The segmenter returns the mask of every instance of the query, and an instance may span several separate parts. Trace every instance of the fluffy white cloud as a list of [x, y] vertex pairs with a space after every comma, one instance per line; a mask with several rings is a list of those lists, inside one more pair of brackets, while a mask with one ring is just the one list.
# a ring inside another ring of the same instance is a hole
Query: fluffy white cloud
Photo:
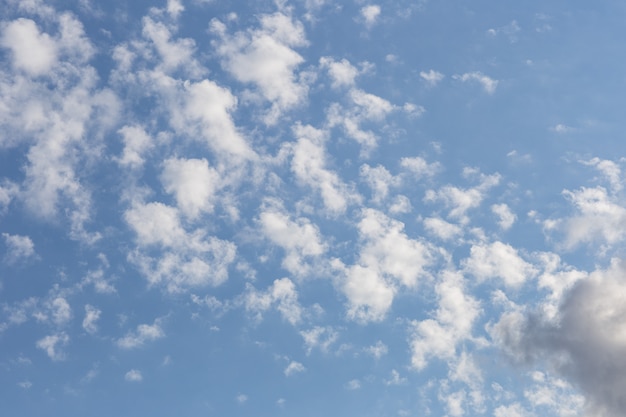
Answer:
[[12, 51], [13, 65], [16, 69], [24, 70], [29, 74], [34, 76], [46, 74], [57, 61], [58, 47], [56, 42], [46, 33], [41, 33], [35, 22], [29, 19], [21, 18], [11, 22], [4, 27], [0, 41], [0, 45]]
[[426, 71], [421, 71], [419, 75], [429, 86], [434, 86], [438, 84], [445, 76], [441, 73], [432, 69], [428, 70], [430, 71], [424, 72]]
[[126, 381], [133, 382], [141, 382], [143, 379], [142, 373], [138, 370], [134, 369], [132, 369], [126, 373], [124, 377]]
[[436, 174], [441, 170], [441, 164], [437, 162], [431, 163], [429, 164], [424, 158], [420, 157], [403, 157], [400, 161], [400, 165], [411, 173], [419, 179], [425, 177], [432, 177]]
[[36, 346], [40, 349], [44, 350], [49, 357], [54, 361], [58, 361], [63, 360], [66, 358], [65, 352], [61, 349], [68, 344], [70, 339], [66, 333], [62, 332], [57, 334], [49, 335], [37, 341]]
[[498, 86], [499, 81], [491, 78], [488, 76], [480, 72], [472, 72], [468, 73], [465, 73], [461, 75], [454, 75], [453, 78], [459, 80], [463, 82], [475, 82], [479, 83], [488, 94], [493, 94]]
[[307, 45], [303, 26], [300, 22], [285, 14], [278, 12], [273, 14], [265, 14], [260, 16], [260, 28], [238, 33], [231, 35], [227, 34], [225, 25], [217, 20], [211, 22], [212, 32], [220, 37], [214, 44], [217, 52], [223, 59], [222, 64], [238, 81], [255, 85], [263, 98], [273, 104], [265, 117], [265, 122], [269, 124], [275, 124], [283, 112], [302, 103], [308, 93], [308, 85], [296, 75], [296, 68], [305, 61], [293, 48]]
[[626, 229], [622, 226], [626, 221], [626, 208], [618, 202], [617, 198], [609, 194], [604, 187], [599, 186], [592, 188], [581, 187], [583, 188], [573, 191], [566, 190], [562, 192], [568, 200], [575, 206], [577, 213], [570, 217], [552, 222], [548, 224], [548, 229], [553, 228], [561, 229], [565, 234], [565, 247], [570, 249], [582, 243], [598, 243], [610, 245], [622, 240], [626, 234]]
[[306, 368], [300, 363], [295, 361], [291, 361], [287, 367], [285, 368], [284, 373], [287, 376], [291, 376], [297, 373], [305, 372]]
[[[18, 193], [18, 187], [15, 183], [4, 180], [4, 181], [0, 182], [0, 216], [6, 213], [11, 202], [15, 197]], [[1, 137], [0, 140], [1, 143]]]
[[373, 356], [374, 358], [379, 359], [388, 353], [388, 347], [383, 342], [379, 340], [373, 345], [369, 346], [365, 348], [364, 349], [365, 352]]
[[213, 197], [220, 186], [220, 177], [216, 170], [210, 167], [206, 159], [195, 159], [171, 158], [164, 161], [164, 167], [161, 178], [164, 188], [167, 193], [173, 194], [177, 202], [178, 208], [189, 218], [194, 219], [202, 212], [211, 212], [213, 209]]
[[373, 26], [377, 21], [381, 13], [381, 6], [374, 4], [364, 6], [360, 10], [360, 16], [363, 20], [364, 24], [368, 27]]
[[66, 215], [61, 218], [70, 224], [69, 233], [71, 237], [91, 244], [99, 238], [99, 234], [87, 232], [84, 225], [92, 218], [90, 192], [77, 169], [78, 164], [87, 164], [101, 153], [104, 133], [116, 122], [119, 111], [119, 103], [115, 95], [108, 89], [99, 89], [97, 73], [88, 63], [95, 50], [86, 37], [81, 23], [70, 13], [48, 16], [57, 32], [49, 35], [41, 34], [33, 21], [26, 19], [19, 19], [8, 24], [3, 31], [2, 42], [14, 49], [14, 64], [27, 73], [4, 74], [0, 79], [0, 93], [3, 103], [0, 107], [0, 122], [3, 132], [0, 136], [0, 145], [12, 147], [23, 141], [27, 146], [27, 162], [24, 167], [25, 176], [20, 195], [31, 213], [48, 220], [60, 220], [59, 209], [62, 204]]
[[474, 297], [466, 293], [463, 276], [459, 272], [449, 271], [443, 271], [440, 275], [440, 279], [435, 288], [439, 301], [438, 309], [434, 312], [434, 318], [421, 321], [413, 321], [411, 325], [410, 344], [412, 354], [411, 359], [411, 366], [418, 370], [424, 369], [428, 364], [429, 359], [433, 357], [448, 360], [454, 359], [457, 354], [457, 345], [465, 340], [472, 340], [472, 328], [481, 311], [480, 304]]
[[454, 239], [461, 236], [464, 230], [459, 226], [455, 224], [450, 223], [438, 217], [430, 217], [423, 220], [424, 226], [427, 231], [432, 234], [443, 240], [449, 240]]
[[172, 122], [174, 127], [182, 131], [187, 131], [192, 135], [198, 134], [205, 139], [210, 148], [220, 154], [226, 154], [245, 159], [252, 159], [257, 157], [235, 125], [231, 115], [237, 105], [237, 98], [227, 89], [210, 80], [203, 80], [196, 83], [185, 83], [181, 93], [183, 101], [182, 107], [171, 107], [174, 118]]
[[4, 261], [11, 264], [27, 259], [35, 255], [34, 244], [28, 236], [12, 235], [5, 233], [1, 233], [5, 241], [6, 249]]
[[403, 232], [404, 224], [388, 217], [380, 211], [365, 208], [358, 226], [361, 244], [359, 255], [358, 264], [347, 267], [339, 260], [333, 261], [333, 266], [343, 277], [340, 287], [348, 299], [348, 318], [364, 322], [382, 320], [391, 306], [394, 297], [399, 288], [416, 289], [419, 278], [429, 276], [425, 269], [432, 261], [431, 249], [423, 242], [411, 239]]
[[82, 323], [82, 326], [85, 331], [91, 334], [96, 333], [98, 329], [97, 322], [101, 315], [101, 310], [98, 309], [88, 304], [85, 307], [85, 316]]
[[328, 158], [325, 146], [327, 138], [327, 132], [308, 126], [296, 125], [293, 130], [294, 134], [298, 139], [291, 147], [293, 154], [291, 169], [299, 181], [319, 192], [325, 207], [332, 214], [341, 214], [345, 212], [349, 203], [359, 201], [359, 196], [345, 184], [341, 180], [337, 174], [326, 167]]
[[148, 42], [144, 47], [152, 46], [161, 58], [161, 62], [157, 65], [156, 70], [166, 73], [172, 73], [176, 70], [181, 69], [196, 77], [201, 75], [204, 71], [194, 58], [195, 44], [193, 40], [188, 38], [172, 39], [174, 34], [171, 28], [162, 22], [155, 21], [156, 16], [146, 16], [143, 20], [142, 34]]
[[64, 325], [68, 323], [72, 317], [72, 311], [70, 306], [66, 299], [62, 297], [56, 297], [50, 302], [49, 306], [51, 310], [52, 318], [53, 322], [57, 325], [60, 326]]
[[508, 230], [514, 223], [516, 221], [517, 217], [510, 209], [507, 204], [501, 203], [503, 204], [495, 204], [491, 206], [491, 210], [498, 218], [498, 224], [502, 230]]
[[131, 125], [133, 126], [124, 126], [118, 131], [122, 136], [124, 144], [124, 147], [122, 155], [118, 160], [120, 165], [134, 169], [143, 167], [144, 161], [144, 154], [153, 147], [152, 139], [150, 137], [141, 126]]
[[165, 334], [161, 326], [161, 320], [157, 318], [152, 325], [146, 324], [142, 324], [138, 325], [135, 331], [129, 332], [123, 337], [116, 341], [117, 346], [123, 349], [132, 349], [140, 347], [148, 342], [163, 338]]
[[283, 248], [285, 255], [282, 264], [285, 269], [297, 275], [305, 275], [309, 272], [310, 264], [306, 261], [313, 260], [326, 252], [327, 247], [323, 241], [318, 228], [307, 219], [302, 217], [292, 220], [279, 203], [271, 200], [267, 200], [258, 218], [258, 222], [262, 232], [271, 242]]
[[[158, 202], [146, 203], [135, 203], [124, 215], [126, 221], [135, 232], [137, 236], [138, 249], [129, 254], [129, 259], [136, 264], [151, 284], [164, 284], [169, 292], [179, 292], [189, 288], [210, 285], [220, 285], [228, 279], [228, 268], [235, 258], [237, 248], [233, 243], [208, 236], [202, 228], [189, 233], [182, 226], [176, 209]], [[151, 247], [158, 247], [163, 251], [158, 257], [150, 253]]]
[[[599, 171], [603, 174], [608, 181], [611, 187], [611, 190], [613, 193], [621, 191], [623, 187], [623, 182], [622, 177], [621, 168], [618, 164], [613, 161], [609, 160], [603, 160], [599, 158], [595, 157], [587, 161], [581, 161], [583, 164], [595, 167]], [[623, 162], [623, 158], [621, 161]]]
[[244, 302], [246, 310], [255, 312], [259, 315], [273, 306], [279, 311], [283, 319], [294, 325], [298, 324], [301, 320], [302, 314], [302, 309], [298, 301], [298, 294], [294, 283], [288, 278], [276, 279], [271, 286], [264, 292], [255, 291], [252, 286], [248, 286], [248, 291], [244, 296]]
[[166, 247], [170, 247], [178, 245], [185, 241], [186, 234], [180, 223], [176, 209], [158, 202], [143, 204], [136, 204], [124, 213], [125, 221], [136, 231], [138, 243], [143, 246], [160, 245]]
[[336, 89], [342, 87], [350, 87], [354, 85], [355, 79], [360, 73], [359, 69], [353, 66], [348, 60], [344, 59], [336, 61], [331, 57], [322, 57], [319, 62], [321, 67], [326, 69], [332, 81], [331, 86]]
[[[479, 174], [480, 183], [475, 187], [465, 189], [449, 185], [445, 186], [438, 190], [428, 190], [424, 198], [426, 202], [442, 201], [449, 210], [449, 217], [453, 219], [457, 219], [463, 224], [469, 223], [469, 219], [466, 215], [467, 211], [473, 208], [479, 207], [485, 197], [487, 191], [491, 188], [499, 184], [501, 176], [498, 174], [489, 175]], [[470, 169], [466, 169], [464, 173], [469, 176], [475, 173]]]
[[517, 250], [511, 246], [499, 241], [488, 244], [476, 244], [471, 246], [470, 253], [470, 257], [463, 261], [464, 271], [473, 275], [480, 281], [493, 278], [500, 278], [507, 287], [519, 287], [530, 278], [536, 275], [537, 271], [535, 267], [520, 257]]
[[348, 93], [347, 97], [350, 101], [346, 109], [335, 103], [328, 108], [327, 113], [328, 122], [330, 127], [341, 126], [347, 135], [361, 145], [362, 149], [362, 155], [367, 155], [377, 146], [378, 140], [378, 136], [370, 130], [364, 130], [360, 125], [366, 122], [373, 123], [382, 123], [389, 113], [400, 108], [392, 104], [387, 100], [383, 98], [356, 88], [352, 88]]
[[378, 204], [387, 198], [390, 188], [400, 185], [401, 179], [392, 175], [386, 168], [380, 165], [373, 167], [367, 164], [363, 164], [360, 169], [360, 175], [372, 190], [372, 200]]
[[332, 344], [336, 342], [339, 336], [338, 332], [331, 327], [314, 326], [312, 329], [300, 332], [305, 344], [307, 355], [311, 353], [313, 349], [318, 349], [325, 353], [326, 353]]

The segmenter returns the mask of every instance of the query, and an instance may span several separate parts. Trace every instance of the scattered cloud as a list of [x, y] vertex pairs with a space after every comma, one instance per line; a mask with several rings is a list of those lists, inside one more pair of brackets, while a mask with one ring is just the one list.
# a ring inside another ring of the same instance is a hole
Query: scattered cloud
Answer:
[[485, 91], [489, 94], [494, 94], [498, 85], [499, 81], [492, 78], [478, 71], [474, 71], [476, 72], [471, 72], [460, 75], [453, 75], [453, 79], [455, 79], [464, 82], [475, 82], [481, 85]]
[[97, 322], [100, 318], [102, 311], [90, 305], [85, 305], [85, 316], [82, 323], [83, 329], [88, 333], [93, 334], [97, 332], [98, 330]]
[[3, 259], [7, 264], [12, 265], [35, 256], [34, 242], [28, 236], [12, 235], [5, 233], [1, 233], [5, 241], [6, 251]]
[[422, 80], [423, 79], [429, 86], [433, 87], [435, 86], [441, 81], [445, 78], [445, 75], [439, 72], [432, 69], [428, 70], [430, 71], [421, 71], [419, 74]]
[[40, 349], [44, 350], [50, 359], [54, 361], [60, 361], [65, 359], [66, 355], [63, 349], [69, 342], [70, 339], [67, 333], [61, 332], [61, 333], [49, 335], [37, 341], [36, 346]]
[[141, 347], [147, 343], [165, 337], [165, 334], [161, 326], [161, 320], [157, 319], [152, 325], [146, 324], [142, 324], [138, 325], [135, 331], [128, 332], [125, 336], [116, 341], [117, 346], [123, 349], [133, 349]]
[[360, 10], [360, 16], [362, 20], [366, 27], [370, 28], [377, 23], [381, 13], [381, 6], [374, 4], [363, 6]]
[[289, 377], [290, 376], [294, 375], [294, 374], [303, 372], [307, 369], [300, 363], [295, 361], [291, 361], [284, 371], [285, 375]]
[[126, 381], [131, 382], [139, 382], [143, 381], [143, 377], [142, 373], [138, 370], [134, 369], [132, 369], [126, 373], [124, 377]]

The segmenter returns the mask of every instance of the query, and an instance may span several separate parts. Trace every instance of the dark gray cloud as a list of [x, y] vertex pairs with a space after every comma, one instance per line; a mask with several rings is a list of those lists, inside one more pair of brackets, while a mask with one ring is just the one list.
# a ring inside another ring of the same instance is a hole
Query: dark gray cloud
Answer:
[[556, 320], [548, 320], [535, 313], [524, 315], [518, 312], [506, 313], [492, 329], [494, 338], [499, 341], [504, 349], [519, 362], [527, 364], [547, 363], [558, 373], [567, 379], [585, 395], [590, 415], [608, 417], [626, 416], [626, 262], [614, 260], [606, 270], [597, 270], [579, 282], [563, 297]]

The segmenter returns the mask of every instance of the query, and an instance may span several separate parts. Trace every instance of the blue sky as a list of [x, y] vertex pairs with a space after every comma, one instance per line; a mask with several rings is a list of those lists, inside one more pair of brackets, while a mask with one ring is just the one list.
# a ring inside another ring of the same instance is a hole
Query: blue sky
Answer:
[[1, 415], [128, 416], [373, 416], [614, 417], [626, 414], [626, 292], [623, 115], [626, 62], [623, 58], [624, 5], [617, 1], [522, 2], [277, 0], [271, 1], [166, 0], [128, 2], [5, 0], [0, 15], [0, 370]]

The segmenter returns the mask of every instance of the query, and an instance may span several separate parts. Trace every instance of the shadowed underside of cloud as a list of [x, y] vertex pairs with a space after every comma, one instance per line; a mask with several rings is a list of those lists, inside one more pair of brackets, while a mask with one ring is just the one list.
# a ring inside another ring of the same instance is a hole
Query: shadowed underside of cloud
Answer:
[[626, 363], [624, 359], [626, 355], [626, 263], [615, 259], [608, 269], [595, 271], [587, 278], [579, 280], [563, 297], [556, 318], [548, 321], [544, 316], [535, 313], [525, 314], [518, 312], [505, 313], [492, 330], [496, 340], [519, 362], [528, 364], [537, 363], [546, 363], [557, 372], [579, 387], [586, 396], [589, 415], [613, 417], [623, 416], [626, 412]]

